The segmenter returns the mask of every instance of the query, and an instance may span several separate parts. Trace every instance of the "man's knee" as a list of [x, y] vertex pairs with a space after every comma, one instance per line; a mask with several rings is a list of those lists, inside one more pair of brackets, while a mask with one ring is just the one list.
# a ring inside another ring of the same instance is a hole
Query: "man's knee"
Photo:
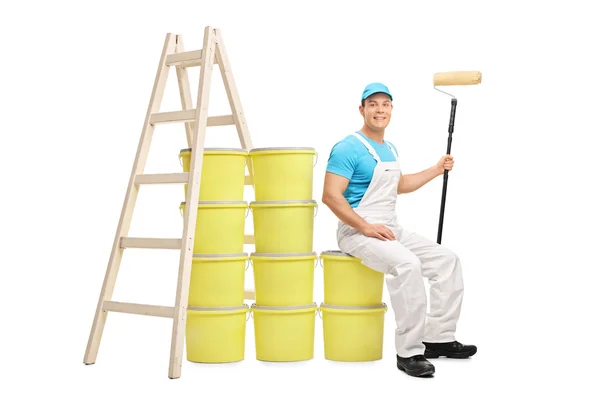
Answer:
[[460, 257], [452, 250], [448, 248], [442, 246], [438, 246], [436, 253], [439, 258], [443, 260], [443, 264], [457, 268], [460, 268], [461, 264]]
[[412, 275], [421, 277], [422, 266], [421, 262], [419, 258], [413, 254], [407, 257], [399, 258], [394, 258], [390, 259], [388, 264], [390, 268], [388, 271], [388, 273], [395, 276], [402, 275]]
[[460, 258], [454, 251], [444, 248], [443, 252], [444, 266], [440, 272], [440, 276], [445, 280], [451, 280], [456, 290], [463, 290], [462, 267]]

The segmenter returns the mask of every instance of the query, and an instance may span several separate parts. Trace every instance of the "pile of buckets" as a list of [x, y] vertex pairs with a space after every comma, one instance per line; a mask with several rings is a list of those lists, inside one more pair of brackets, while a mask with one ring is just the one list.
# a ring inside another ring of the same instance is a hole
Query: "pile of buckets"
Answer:
[[[313, 249], [313, 227], [318, 203], [312, 197], [313, 175], [316, 152], [313, 148], [269, 148], [245, 150], [239, 149], [205, 148], [203, 160], [197, 215], [192, 270], [189, 291], [186, 330], [186, 351], [188, 362], [232, 362], [244, 360], [246, 324], [251, 316], [254, 320], [256, 358], [263, 361], [299, 361], [313, 358], [315, 319], [318, 308], [313, 299], [314, 271], [318, 259]], [[245, 272], [251, 264], [253, 269], [256, 302], [250, 307], [244, 303]], [[250, 255], [244, 253], [245, 223], [250, 212], [253, 219], [255, 251]], [[249, 203], [244, 200], [245, 168], [252, 171], [255, 199]], [[184, 172], [189, 172], [191, 149], [184, 149], [179, 153]], [[182, 212], [187, 205], [183, 202], [180, 207]]]
[[[189, 290], [185, 338], [188, 361], [209, 363], [239, 361], [244, 359], [245, 349], [246, 324], [250, 308], [245, 303], [245, 274], [248, 267], [248, 254], [244, 252], [245, 220], [249, 211], [248, 203], [244, 199], [244, 185], [247, 156], [247, 151], [240, 149], [216, 148], [205, 148], [202, 165], [200, 191], [198, 201], [193, 205], [197, 207], [197, 213], [190, 285]], [[191, 149], [182, 149], [179, 155], [184, 172], [189, 172], [190, 166]], [[180, 206], [182, 214], [187, 204], [183, 201]], [[184, 197], [188, 193], [186, 183]]]
[[255, 250], [250, 257], [254, 276], [255, 302], [251, 308], [251, 314], [254, 319], [256, 358], [262, 361], [300, 361], [312, 359], [314, 354], [315, 319], [318, 307], [313, 298], [315, 268], [318, 261], [317, 254], [313, 250], [314, 219], [317, 211], [317, 203], [313, 198], [313, 169], [316, 159], [316, 151], [311, 148], [270, 148], [249, 150], [249, 156], [254, 176], [255, 200], [249, 204], [253, 215]]
[[387, 310], [386, 304], [382, 302], [384, 274], [376, 271], [362, 264], [361, 260], [338, 250], [323, 251], [319, 256], [323, 269], [324, 295], [324, 302], [320, 304], [319, 311], [323, 320], [323, 331], [324, 353], [325, 359], [333, 361], [374, 361], [382, 358], [383, 342], [384, 315]]

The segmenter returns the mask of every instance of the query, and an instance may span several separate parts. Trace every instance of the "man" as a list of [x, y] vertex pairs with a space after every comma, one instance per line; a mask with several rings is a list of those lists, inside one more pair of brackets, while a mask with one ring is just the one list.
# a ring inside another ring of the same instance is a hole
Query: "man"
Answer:
[[[468, 358], [477, 352], [476, 346], [457, 343], [454, 336], [463, 298], [463, 284], [460, 259], [452, 251], [401, 226], [398, 221], [395, 208], [398, 194], [413, 192], [453, 167], [453, 156], [445, 155], [432, 167], [416, 174], [403, 174], [399, 166], [397, 148], [383, 138], [391, 118], [393, 98], [386, 86], [380, 83], [366, 85], [358, 108], [365, 122], [362, 128], [337, 143], [332, 149], [327, 167], [322, 200], [338, 218], [337, 239], [340, 250], [358, 258], [368, 267], [385, 274], [391, 305], [396, 319], [395, 343], [398, 368], [411, 376], [431, 376], [436, 370], [426, 358], [448, 357], [455, 358]], [[422, 277], [427, 277], [431, 285], [430, 296], [430, 313], [427, 315], [427, 299]]]

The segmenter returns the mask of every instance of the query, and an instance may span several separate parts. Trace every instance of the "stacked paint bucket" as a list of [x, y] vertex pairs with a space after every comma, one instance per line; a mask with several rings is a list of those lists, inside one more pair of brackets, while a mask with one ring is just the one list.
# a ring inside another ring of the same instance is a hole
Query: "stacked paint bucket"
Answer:
[[[249, 265], [248, 254], [243, 252], [244, 241], [245, 219], [249, 212], [248, 204], [244, 199], [244, 182], [248, 151], [241, 149], [217, 148], [205, 148], [202, 163], [200, 192], [197, 204], [197, 213], [191, 277], [189, 289], [185, 338], [187, 360], [192, 362], [213, 363], [236, 362], [244, 359], [245, 351], [246, 323], [249, 317], [249, 307], [244, 302], [244, 292], [245, 272]], [[190, 166], [191, 149], [182, 149], [179, 155], [184, 172], [189, 172]], [[180, 206], [183, 215], [186, 205], [184, 200]], [[184, 194], [188, 193], [186, 183]]]
[[250, 255], [254, 278], [255, 302], [251, 307], [251, 313], [254, 323], [256, 358], [261, 361], [282, 362], [304, 361], [314, 358], [315, 319], [318, 307], [313, 299], [314, 273], [318, 258], [313, 249], [314, 220], [318, 204], [313, 198], [313, 169], [316, 163], [316, 151], [312, 148], [280, 148], [257, 148], [249, 151], [249, 165], [252, 169], [255, 199], [250, 204], [254, 229], [255, 252]]
[[320, 304], [319, 311], [323, 320], [324, 355], [326, 360], [352, 362], [381, 360], [383, 351], [384, 314], [387, 310], [386, 304], [382, 302], [384, 275], [364, 265], [360, 259], [337, 250], [321, 252], [320, 259], [323, 270], [324, 294], [324, 302]]

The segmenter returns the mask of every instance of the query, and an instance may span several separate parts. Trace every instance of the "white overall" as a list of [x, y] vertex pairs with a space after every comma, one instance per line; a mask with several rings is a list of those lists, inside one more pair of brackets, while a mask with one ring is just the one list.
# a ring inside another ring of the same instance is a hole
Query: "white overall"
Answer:
[[[341, 251], [361, 259], [363, 264], [386, 275], [386, 282], [396, 322], [395, 346], [398, 356], [407, 357], [424, 353], [424, 342], [446, 342], [455, 340], [454, 336], [463, 298], [463, 284], [460, 260], [457, 255], [439, 244], [401, 227], [398, 222], [396, 212], [397, 188], [401, 174], [397, 153], [386, 143], [395, 154], [396, 162], [382, 162], [373, 147], [358, 133], [353, 134], [363, 143], [377, 162], [370, 184], [355, 212], [369, 223], [385, 225], [393, 232], [396, 240], [382, 240], [367, 236], [340, 221], [338, 225], [337, 236], [338, 245]], [[428, 278], [430, 285], [430, 311], [427, 315], [427, 299], [423, 277]]]

